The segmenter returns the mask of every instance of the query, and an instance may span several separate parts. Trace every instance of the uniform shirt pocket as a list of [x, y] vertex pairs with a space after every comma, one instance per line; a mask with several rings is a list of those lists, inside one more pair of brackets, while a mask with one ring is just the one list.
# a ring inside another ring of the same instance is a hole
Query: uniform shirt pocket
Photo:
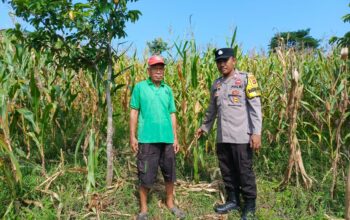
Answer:
[[242, 85], [232, 85], [230, 89], [228, 90], [227, 95], [229, 101], [228, 104], [230, 106], [242, 106], [244, 99], [242, 87]]

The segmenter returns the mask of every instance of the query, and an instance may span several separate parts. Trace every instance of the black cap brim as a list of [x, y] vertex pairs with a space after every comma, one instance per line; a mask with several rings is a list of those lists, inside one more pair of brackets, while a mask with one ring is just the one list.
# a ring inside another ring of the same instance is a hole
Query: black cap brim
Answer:
[[229, 57], [234, 57], [232, 56], [220, 56], [216, 58], [215, 57], [215, 61], [221, 60], [222, 59], [226, 59], [224, 60], [231, 58]]

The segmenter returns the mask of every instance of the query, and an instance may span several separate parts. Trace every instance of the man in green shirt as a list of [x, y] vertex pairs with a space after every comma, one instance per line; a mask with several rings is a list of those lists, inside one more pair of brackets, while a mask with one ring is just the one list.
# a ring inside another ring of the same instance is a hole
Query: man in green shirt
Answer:
[[[185, 218], [184, 212], [175, 206], [173, 200], [174, 182], [176, 181], [175, 164], [175, 154], [179, 151], [179, 147], [177, 139], [176, 126], [176, 111], [173, 94], [171, 88], [163, 82], [165, 64], [162, 57], [155, 55], [149, 58], [148, 63], [148, 69], [149, 78], [136, 84], [133, 91], [130, 104], [131, 108], [130, 117], [130, 144], [133, 152], [137, 153], [137, 161], [138, 175], [140, 183], [139, 191], [140, 195], [140, 213], [136, 218], [140, 220], [147, 219], [147, 193], [154, 183], [157, 175], [158, 166], [160, 166], [165, 182], [166, 196], [166, 204], [170, 211], [178, 218]], [[136, 127], [138, 127], [137, 131], [137, 139], [136, 136]]]

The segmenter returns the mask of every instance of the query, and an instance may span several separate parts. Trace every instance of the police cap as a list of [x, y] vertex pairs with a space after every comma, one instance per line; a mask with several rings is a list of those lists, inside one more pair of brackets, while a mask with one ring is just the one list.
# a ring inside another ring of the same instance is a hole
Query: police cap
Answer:
[[231, 48], [220, 48], [222, 49], [217, 49], [215, 52], [215, 59], [216, 61], [220, 59], [228, 59], [230, 57], [234, 57], [234, 50]]

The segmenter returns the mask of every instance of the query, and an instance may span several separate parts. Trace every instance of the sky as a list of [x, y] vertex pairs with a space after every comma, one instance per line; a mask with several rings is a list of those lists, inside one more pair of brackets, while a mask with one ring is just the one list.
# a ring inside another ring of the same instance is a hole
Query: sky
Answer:
[[[129, 9], [136, 9], [141, 11], [142, 15], [136, 23], [128, 23], [126, 28], [127, 38], [119, 41], [126, 41], [132, 44], [132, 48], [137, 50], [138, 54], [143, 53], [148, 42], [160, 37], [170, 45], [173, 45], [174, 41], [178, 42], [194, 38], [200, 50], [205, 50], [208, 45], [212, 45], [216, 47], [226, 47], [236, 27], [237, 31], [236, 41], [240, 45], [244, 52], [267, 50], [270, 39], [278, 32], [294, 31], [302, 29], [311, 28], [310, 35], [316, 39], [320, 39], [323, 45], [328, 42], [330, 36], [342, 36], [349, 31], [350, 23], [344, 23], [341, 18], [345, 15], [350, 13], [349, 0], [293, 0], [289, 1], [285, 0], [248, 0], [244, 1], [224, 0], [211, 1], [187, 0], [139, 0], [128, 4]], [[0, 29], [12, 27], [15, 26], [9, 15], [10, 7], [0, 2]], [[24, 25], [25, 28], [30, 25]]]

